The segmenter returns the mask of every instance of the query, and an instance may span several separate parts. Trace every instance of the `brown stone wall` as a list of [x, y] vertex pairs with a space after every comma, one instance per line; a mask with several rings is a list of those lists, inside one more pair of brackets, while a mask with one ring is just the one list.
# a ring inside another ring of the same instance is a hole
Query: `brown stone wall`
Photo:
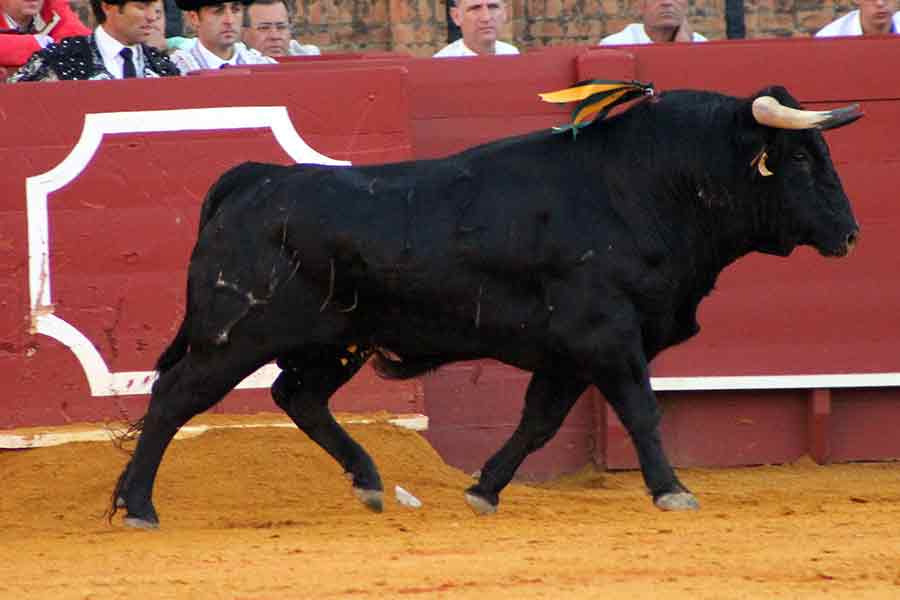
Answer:
[[[294, 0], [296, 8], [294, 23], [295, 34], [301, 41], [318, 45], [326, 52], [367, 51], [397, 51], [419, 56], [429, 56], [445, 44], [446, 35], [445, 0]], [[523, 49], [565, 44], [591, 44], [637, 20], [637, 0], [507, 0], [509, 20], [502, 37]], [[748, 38], [808, 36], [832, 20], [854, 8], [853, 0], [745, 0], [745, 22]], [[695, 30], [711, 39], [725, 39], [724, 0], [691, 0], [691, 22]], [[87, 23], [91, 24], [88, 0], [71, 0]]]

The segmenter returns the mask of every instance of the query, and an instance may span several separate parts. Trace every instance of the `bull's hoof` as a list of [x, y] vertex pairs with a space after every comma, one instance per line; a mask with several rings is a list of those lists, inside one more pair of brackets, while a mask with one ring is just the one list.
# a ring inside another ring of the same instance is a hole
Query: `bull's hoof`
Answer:
[[654, 504], [660, 509], [666, 511], [675, 511], [698, 510], [700, 505], [694, 495], [688, 492], [675, 492], [661, 495], [654, 500]]
[[125, 516], [123, 520], [125, 525], [136, 529], [151, 530], [155, 530], [159, 529], [159, 520], [150, 520], [133, 516]]
[[121, 496], [117, 496], [115, 503], [115, 507], [118, 508], [124, 508], [126, 507], [126, 503], [125, 499]]
[[481, 496], [471, 491], [466, 491], [465, 496], [466, 502], [474, 511], [478, 515], [488, 515], [495, 514], [498, 509], [497, 505], [490, 502]]
[[383, 493], [381, 490], [365, 489], [354, 487], [352, 488], [357, 498], [368, 508], [374, 512], [381, 513], [383, 510]]

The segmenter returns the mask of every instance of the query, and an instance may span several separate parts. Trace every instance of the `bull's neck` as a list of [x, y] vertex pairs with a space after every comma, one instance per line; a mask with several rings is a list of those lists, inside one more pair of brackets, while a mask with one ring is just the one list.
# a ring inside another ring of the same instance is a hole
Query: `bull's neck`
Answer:
[[681, 234], [684, 238], [674, 241], [673, 246], [681, 248], [692, 272], [694, 283], [703, 295], [712, 288], [719, 273], [736, 260], [753, 251], [765, 219], [765, 211], [760, 199], [751, 197], [747, 185], [733, 182], [718, 181], [705, 173], [701, 175], [686, 173], [681, 179], [679, 189], [660, 194], [663, 212], [660, 218], [682, 223]]

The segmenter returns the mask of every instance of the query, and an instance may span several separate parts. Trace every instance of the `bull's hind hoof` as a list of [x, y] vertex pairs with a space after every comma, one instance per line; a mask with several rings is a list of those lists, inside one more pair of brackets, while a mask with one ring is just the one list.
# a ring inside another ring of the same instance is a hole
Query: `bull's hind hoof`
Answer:
[[477, 515], [488, 515], [495, 514], [498, 509], [497, 505], [490, 502], [486, 499], [468, 490], [465, 494], [465, 498], [467, 503], [474, 511]]
[[159, 524], [158, 520], [153, 520], [153, 521], [138, 517], [131, 516], [127, 516], [122, 520], [126, 526], [138, 529], [151, 530], [159, 529]]
[[383, 492], [379, 490], [365, 489], [353, 487], [353, 490], [358, 499], [368, 508], [373, 511], [379, 513], [383, 512]]
[[675, 493], [664, 494], [658, 497], [654, 500], [654, 504], [660, 509], [666, 511], [675, 511], [698, 510], [700, 505], [694, 495], [688, 492], [679, 492]]

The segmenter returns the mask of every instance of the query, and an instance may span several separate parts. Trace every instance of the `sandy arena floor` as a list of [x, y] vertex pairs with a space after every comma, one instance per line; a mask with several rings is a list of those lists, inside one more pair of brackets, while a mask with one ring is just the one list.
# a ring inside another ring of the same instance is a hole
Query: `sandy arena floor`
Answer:
[[[198, 437], [173, 442], [161, 467], [155, 498], [163, 526], [159, 532], [125, 530], [118, 515], [111, 526], [101, 517], [125, 457], [109, 443], [75, 443], [33, 450], [0, 451], [0, 599], [174, 598], [255, 600], [305, 598], [548, 598], [553, 599], [722, 598], [900, 598], [900, 463], [817, 466], [811, 463], [732, 470], [681, 470], [681, 477], [697, 494], [703, 506], [697, 513], [661, 513], [646, 498], [638, 473], [584, 473], [540, 487], [512, 484], [503, 495], [499, 514], [477, 518], [463, 501], [462, 490], [471, 482], [467, 475], [444, 464], [421, 436], [386, 424], [350, 426], [351, 433], [374, 455], [389, 493], [384, 514], [371, 514], [356, 501], [338, 466], [299, 432], [283, 428], [213, 430]], [[425, 503], [419, 510], [401, 506], [393, 498], [394, 484], [400, 484]]]

